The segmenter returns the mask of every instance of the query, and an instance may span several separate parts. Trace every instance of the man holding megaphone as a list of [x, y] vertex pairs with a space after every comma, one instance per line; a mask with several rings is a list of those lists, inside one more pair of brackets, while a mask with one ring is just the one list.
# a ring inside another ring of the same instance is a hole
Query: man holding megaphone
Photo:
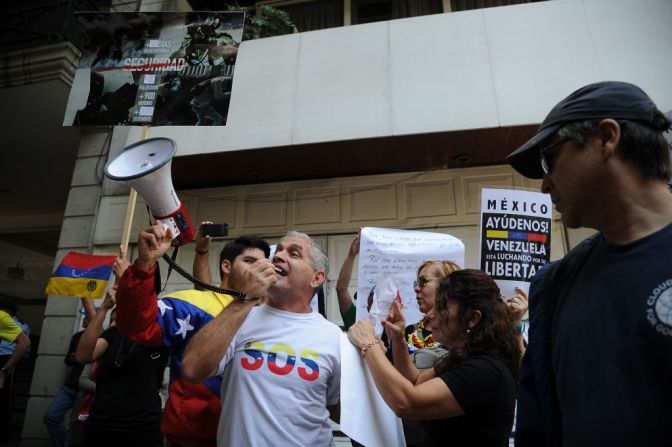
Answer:
[[315, 291], [326, 279], [327, 257], [308, 235], [289, 231], [278, 244], [272, 261], [277, 279], [269, 281], [267, 302], [259, 307], [251, 300], [234, 302], [196, 334], [189, 343], [183, 357], [182, 376], [195, 383], [206, 382], [215, 377], [222, 377], [222, 395], [226, 395], [218, 427], [217, 445], [221, 447], [314, 446], [333, 446], [333, 437], [329, 417], [338, 421], [340, 393], [340, 328], [312, 310], [310, 303]]
[[[189, 383], [179, 378], [182, 365], [182, 354], [188, 342], [195, 333], [215, 317], [235, 299], [231, 296], [209, 291], [186, 290], [172, 293], [157, 300], [154, 279], [157, 261], [171, 246], [173, 235], [170, 229], [159, 223], [141, 231], [138, 240], [138, 258], [124, 273], [120, 281], [116, 296], [117, 304], [117, 325], [120, 332], [138, 344], [148, 346], [165, 346], [170, 349], [171, 363], [171, 374], [169, 392], [161, 427], [169, 443], [174, 446], [185, 447], [213, 447], [216, 443], [216, 430], [221, 406], [220, 399], [221, 377], [213, 377], [199, 384]], [[267, 258], [270, 252], [269, 244], [261, 238], [242, 236], [227, 244], [220, 253], [221, 288], [241, 290], [243, 296], [256, 298], [247, 302], [258, 304], [268, 288], [277, 280], [275, 268]]]

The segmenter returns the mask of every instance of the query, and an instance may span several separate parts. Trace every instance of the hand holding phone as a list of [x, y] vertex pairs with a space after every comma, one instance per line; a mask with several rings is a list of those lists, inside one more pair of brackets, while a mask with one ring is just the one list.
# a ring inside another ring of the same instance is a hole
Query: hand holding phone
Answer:
[[201, 228], [201, 232], [203, 236], [208, 236], [212, 238], [217, 237], [223, 237], [228, 236], [228, 223], [223, 223], [215, 224], [209, 223], [211, 224], [203, 224]]

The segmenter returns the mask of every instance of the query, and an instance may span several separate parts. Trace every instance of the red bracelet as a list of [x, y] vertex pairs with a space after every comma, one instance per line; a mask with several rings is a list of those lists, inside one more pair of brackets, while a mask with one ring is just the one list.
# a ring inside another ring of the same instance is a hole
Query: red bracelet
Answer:
[[361, 352], [362, 358], [365, 358], [365, 356], [367, 352], [372, 346], [376, 344], [380, 344], [382, 347], [382, 341], [379, 339], [377, 338], [372, 341], [368, 343], [362, 348], [361, 347]]

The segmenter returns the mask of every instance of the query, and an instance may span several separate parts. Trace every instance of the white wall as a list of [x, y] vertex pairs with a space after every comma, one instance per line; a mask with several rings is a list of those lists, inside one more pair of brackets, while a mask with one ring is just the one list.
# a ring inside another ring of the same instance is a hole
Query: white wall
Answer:
[[[167, 136], [178, 141], [178, 155], [184, 155], [384, 136], [521, 125], [539, 123], [554, 104], [580, 86], [602, 80], [622, 80], [639, 84], [664, 111], [672, 108], [672, 89], [669, 82], [672, 60], [668, 56], [672, 43], [672, 0], [557, 0], [551, 1], [428, 16], [318, 31], [243, 42], [238, 59], [227, 127], [153, 127], [149, 136]], [[129, 143], [140, 139], [139, 127], [129, 134]]]

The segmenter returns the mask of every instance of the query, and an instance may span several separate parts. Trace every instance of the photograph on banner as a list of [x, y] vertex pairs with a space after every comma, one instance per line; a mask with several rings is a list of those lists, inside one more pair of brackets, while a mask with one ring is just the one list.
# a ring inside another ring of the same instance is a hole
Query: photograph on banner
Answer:
[[[383, 333], [380, 321], [386, 317], [392, 302], [398, 295], [402, 302], [407, 324], [413, 324], [420, 320], [423, 315], [418, 308], [413, 283], [417, 278], [417, 270], [423, 262], [430, 260], [449, 260], [462, 267], [464, 266], [465, 250], [463, 242], [457, 238], [448, 234], [410, 230], [369, 227], [365, 227], [361, 230], [357, 288], [357, 296], [367, 297], [373, 288], [374, 298], [370, 313], [376, 325], [377, 334]], [[367, 300], [357, 300], [357, 320], [369, 316], [367, 309]]]
[[80, 60], [68, 101], [63, 125], [150, 125], [154, 126], [173, 125], [226, 125], [236, 59], [243, 32], [244, 12], [207, 12], [84, 12], [75, 14], [85, 39]]
[[527, 292], [529, 291], [529, 281], [540, 268], [550, 260], [552, 209], [550, 195], [532, 191], [490, 188], [483, 188], [481, 195], [480, 268], [493, 277], [499, 286], [502, 297], [509, 298], [516, 294], [515, 287], [520, 287]]

